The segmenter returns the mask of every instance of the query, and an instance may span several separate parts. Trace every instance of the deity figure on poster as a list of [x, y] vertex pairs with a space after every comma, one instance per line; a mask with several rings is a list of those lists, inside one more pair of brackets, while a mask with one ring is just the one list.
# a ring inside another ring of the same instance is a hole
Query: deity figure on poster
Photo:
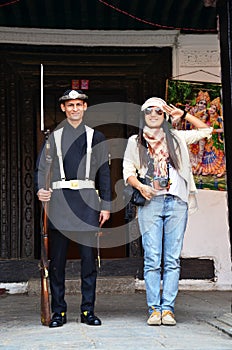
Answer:
[[[192, 167], [192, 171], [194, 175], [200, 175], [202, 172], [202, 160], [204, 152], [206, 140], [204, 139], [203, 139], [189, 146], [189, 149], [190, 159]], [[203, 91], [201, 89], [198, 93], [196, 100], [196, 105], [192, 107], [189, 111], [189, 113], [190, 113], [197, 117], [204, 122], [208, 124], [209, 122], [209, 115], [207, 111], [207, 107], [210, 101], [210, 97], [207, 91]]]
[[211, 101], [209, 109], [207, 111], [209, 118], [209, 125], [213, 127], [213, 131], [212, 138], [206, 141], [201, 165], [202, 169], [202, 175], [214, 175], [218, 177], [223, 176], [226, 170], [225, 161], [224, 146], [223, 121], [222, 110], [219, 96], [218, 97]]

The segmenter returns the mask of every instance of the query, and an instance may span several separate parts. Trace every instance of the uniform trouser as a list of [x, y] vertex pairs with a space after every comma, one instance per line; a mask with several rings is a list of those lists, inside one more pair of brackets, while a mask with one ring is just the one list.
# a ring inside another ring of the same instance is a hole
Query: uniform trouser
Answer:
[[[65, 271], [67, 251], [70, 240], [57, 230], [50, 230], [50, 257], [49, 274], [51, 294], [52, 298], [51, 303], [52, 312], [54, 313], [67, 312], [67, 305], [65, 301]], [[86, 311], [94, 311], [97, 272], [94, 253], [94, 249], [88, 246], [79, 244], [79, 249], [81, 260], [81, 291], [82, 295], [81, 308], [81, 312]]]

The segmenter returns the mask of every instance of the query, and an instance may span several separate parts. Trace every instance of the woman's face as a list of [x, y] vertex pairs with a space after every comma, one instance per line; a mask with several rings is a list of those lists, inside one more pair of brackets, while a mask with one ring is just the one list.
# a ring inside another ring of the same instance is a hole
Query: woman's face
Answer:
[[164, 120], [164, 112], [160, 109], [161, 108], [156, 106], [152, 106], [147, 108], [144, 110], [145, 121], [146, 125], [150, 128], [160, 128]]
[[215, 114], [217, 110], [216, 106], [215, 105], [211, 105], [209, 109], [209, 113], [211, 114]]

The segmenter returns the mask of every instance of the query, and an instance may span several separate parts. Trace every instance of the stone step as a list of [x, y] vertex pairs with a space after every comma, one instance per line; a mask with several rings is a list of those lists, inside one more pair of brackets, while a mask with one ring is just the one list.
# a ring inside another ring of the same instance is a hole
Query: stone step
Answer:
[[[112, 276], [114, 277], [104, 277], [98, 276], [96, 290], [97, 294], [117, 293], [122, 294], [130, 294], [135, 292], [135, 278], [128, 276], [123, 277], [123, 276], [118, 277]], [[67, 279], [65, 284], [66, 288], [66, 295], [74, 295], [81, 292], [81, 282], [80, 277], [76, 279]], [[40, 295], [40, 279], [30, 279], [28, 282], [28, 295]]]
[[[132, 276], [104, 276], [98, 275], [97, 282], [97, 294], [108, 294], [112, 293], [129, 294], [137, 292], [145, 292], [145, 281], [139, 279]], [[0, 289], [4, 291], [3, 295], [8, 294], [23, 294], [25, 293], [33, 295], [40, 295], [40, 279], [38, 278], [31, 279], [26, 282], [18, 283], [0, 283]], [[179, 290], [204, 291], [215, 291], [219, 290], [224, 291], [232, 291], [230, 284], [224, 286], [219, 288], [217, 285], [217, 283], [210, 280], [179, 280]], [[80, 293], [80, 278], [75, 278], [77, 279], [66, 277], [66, 294], [75, 294]]]
[[227, 313], [221, 316], [217, 317], [216, 317], [213, 319], [207, 320], [207, 323], [213, 326], [232, 337], [232, 313]]

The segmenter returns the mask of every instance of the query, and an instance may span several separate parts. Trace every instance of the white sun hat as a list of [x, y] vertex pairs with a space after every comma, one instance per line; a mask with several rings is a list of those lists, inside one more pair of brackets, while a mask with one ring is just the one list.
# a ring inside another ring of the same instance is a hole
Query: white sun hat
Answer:
[[163, 106], [167, 105], [165, 101], [163, 99], [156, 97], [152, 97], [145, 101], [146, 102], [142, 105], [141, 110], [142, 111], [144, 111], [146, 108], [151, 107], [155, 107], [153, 106], [161, 108], [163, 111]]

